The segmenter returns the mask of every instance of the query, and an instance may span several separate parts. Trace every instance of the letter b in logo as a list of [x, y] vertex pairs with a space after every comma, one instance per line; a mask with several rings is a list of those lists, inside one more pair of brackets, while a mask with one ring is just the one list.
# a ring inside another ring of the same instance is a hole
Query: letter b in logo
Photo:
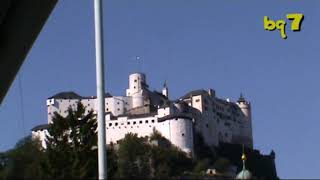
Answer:
[[270, 19], [266, 16], [264, 16], [264, 26], [265, 30], [267, 30], [271, 31], [275, 30], [276, 26], [276, 23], [272, 20], [268, 20]]

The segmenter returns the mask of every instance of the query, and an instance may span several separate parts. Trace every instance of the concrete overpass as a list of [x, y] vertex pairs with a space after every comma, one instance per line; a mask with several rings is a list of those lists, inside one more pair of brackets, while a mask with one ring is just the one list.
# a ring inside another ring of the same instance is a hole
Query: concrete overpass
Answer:
[[28, 53], [39, 34], [41, 30], [56, 4], [58, 0], [0, 0], [0, 105], [16, 76]]

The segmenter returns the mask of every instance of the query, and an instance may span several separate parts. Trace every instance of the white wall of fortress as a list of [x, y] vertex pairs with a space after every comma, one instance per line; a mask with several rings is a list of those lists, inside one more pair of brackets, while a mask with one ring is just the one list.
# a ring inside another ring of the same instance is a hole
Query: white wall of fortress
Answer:
[[126, 117], [120, 117], [116, 120], [110, 120], [110, 113], [106, 117], [106, 135], [107, 143], [110, 144], [111, 142], [115, 143], [119, 140], [123, 139], [127, 133], [136, 133], [140, 137], [149, 136], [153, 133], [154, 129], [158, 131], [167, 139], [173, 144], [185, 152], [189, 153], [193, 153], [193, 129], [192, 120], [183, 118], [179, 118], [169, 119], [162, 122], [158, 122], [158, 116], [153, 116], [141, 118], [129, 119]]

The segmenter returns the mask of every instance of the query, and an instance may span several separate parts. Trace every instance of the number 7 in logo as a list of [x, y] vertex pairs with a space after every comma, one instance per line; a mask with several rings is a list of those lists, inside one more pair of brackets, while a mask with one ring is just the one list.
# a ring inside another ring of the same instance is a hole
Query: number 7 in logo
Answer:
[[287, 19], [292, 20], [293, 20], [291, 27], [291, 30], [294, 31], [300, 31], [301, 27], [301, 24], [304, 18], [304, 15], [302, 14], [287, 14]]

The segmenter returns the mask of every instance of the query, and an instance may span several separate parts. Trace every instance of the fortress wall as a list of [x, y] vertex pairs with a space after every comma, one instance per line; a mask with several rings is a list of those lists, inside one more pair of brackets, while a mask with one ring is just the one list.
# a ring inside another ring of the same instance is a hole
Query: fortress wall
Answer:
[[192, 120], [180, 118], [168, 120], [161, 122], [157, 122], [157, 117], [153, 117], [139, 118], [132, 120], [126, 118], [128, 117], [122, 117], [117, 120], [106, 120], [106, 135], [107, 143], [110, 144], [111, 142], [115, 143], [119, 140], [124, 138], [127, 133], [136, 133], [139, 137], [150, 136], [153, 132], [154, 129], [158, 131], [166, 138], [171, 141], [172, 144], [180, 148], [181, 150], [193, 154], [193, 135]]
[[176, 118], [174, 119], [166, 120], [166, 121], [159, 123], [158, 129], [162, 135], [166, 138], [171, 141], [171, 143], [178, 147], [185, 152], [193, 154], [193, 128], [192, 121], [188, 119], [180, 118]]
[[117, 120], [107, 120], [106, 123], [106, 136], [107, 142], [108, 144], [112, 142], [115, 143], [119, 140], [125, 137], [125, 134], [130, 133], [136, 133], [140, 137], [148, 136], [153, 133], [153, 129], [157, 127], [157, 121], [156, 117], [152, 117], [140, 118], [129, 120], [125, 117], [122, 117]]

